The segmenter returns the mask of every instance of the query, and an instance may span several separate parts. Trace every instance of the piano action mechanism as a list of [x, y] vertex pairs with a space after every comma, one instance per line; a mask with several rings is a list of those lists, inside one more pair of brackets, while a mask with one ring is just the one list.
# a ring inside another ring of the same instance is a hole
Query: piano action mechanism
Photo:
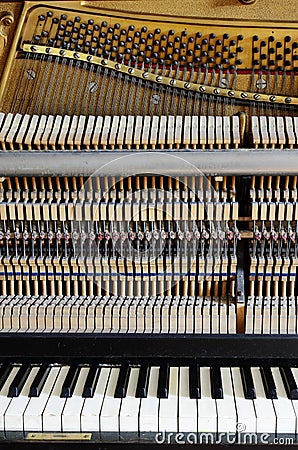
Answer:
[[298, 144], [298, 30], [294, 4], [264, 6], [262, 2], [234, 1], [229, 6], [200, 2], [187, 8], [181, 5], [121, 1], [116, 4], [108, 1], [83, 1], [0, 3], [0, 213], [0, 432], [4, 442], [22, 439], [31, 442], [75, 441], [157, 443], [161, 435], [170, 440], [180, 432], [188, 439], [199, 439], [204, 433], [227, 444], [229, 432], [241, 440], [245, 431], [257, 439], [267, 432], [271, 443], [295, 443], [298, 428], [297, 305], [298, 227], [297, 177]]

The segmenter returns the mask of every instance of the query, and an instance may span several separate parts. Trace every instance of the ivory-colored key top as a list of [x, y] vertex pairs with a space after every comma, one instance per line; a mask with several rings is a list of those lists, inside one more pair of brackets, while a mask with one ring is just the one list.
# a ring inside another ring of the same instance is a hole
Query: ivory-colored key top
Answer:
[[33, 115], [31, 118], [30, 124], [29, 125], [28, 130], [24, 138], [24, 144], [28, 146], [28, 150], [32, 148], [33, 140], [34, 135], [38, 127], [38, 122], [40, 118], [41, 117], [37, 115]]
[[103, 118], [102, 116], [98, 116], [95, 124], [94, 131], [92, 139], [92, 147], [93, 145], [95, 149], [98, 149], [99, 142], [100, 140], [100, 136], [103, 124]]
[[191, 141], [191, 116], [185, 116], [184, 119], [183, 139], [183, 147], [189, 148]]
[[138, 116], [136, 118], [136, 126], [134, 123], [135, 116], [129, 115], [127, 118], [127, 124], [125, 136], [125, 145], [126, 145], [128, 149], [130, 149], [133, 142], [134, 131], [136, 132], [134, 133], [138, 133], [138, 137], [140, 135], [142, 123], [142, 117]]
[[160, 116], [159, 122], [160, 121], [159, 131], [158, 140], [158, 144], [163, 148], [166, 142], [166, 137], [167, 121], [167, 117], [163, 115], [164, 116]]
[[182, 141], [182, 136], [183, 120], [182, 116], [176, 116], [175, 125], [174, 143], [178, 149]]
[[168, 116], [168, 120], [167, 135], [167, 143], [170, 149], [171, 148], [174, 143], [174, 137], [175, 121], [175, 117], [173, 116]]
[[124, 143], [125, 132], [126, 130], [127, 117], [125, 116], [121, 116], [119, 125], [117, 137], [116, 142], [118, 147], [121, 149]]
[[47, 118], [46, 124], [41, 139], [41, 145], [45, 146], [43, 147], [48, 147], [48, 140], [50, 135], [52, 131], [54, 121], [54, 117], [53, 115], [49, 115]]
[[151, 129], [150, 136], [150, 140], [149, 142], [153, 149], [154, 148], [155, 148], [157, 144], [158, 140], [159, 120], [159, 117], [157, 116], [153, 116], [152, 119]]
[[19, 148], [22, 149], [23, 147], [24, 141], [24, 137], [26, 133], [28, 127], [29, 121], [30, 123], [31, 116], [27, 114], [25, 114], [21, 123], [20, 122], [19, 131], [15, 139], [15, 141], [18, 145], [19, 143]]
[[112, 120], [109, 139], [109, 146], [110, 144], [111, 148], [114, 148], [115, 144], [116, 144], [118, 128], [119, 124], [120, 118], [119, 116], [114, 116]]
[[225, 148], [228, 148], [230, 146], [231, 142], [231, 130], [230, 121], [230, 117], [226, 116], [224, 116], [223, 119], [223, 142], [225, 146]]
[[146, 149], [148, 145], [149, 141], [150, 130], [151, 126], [151, 117], [149, 116], [144, 116], [143, 127], [143, 129], [141, 141], [143, 148]]
[[2, 145], [3, 150], [5, 150], [5, 138], [7, 134], [9, 131], [11, 124], [13, 120], [14, 116], [12, 113], [8, 113], [6, 116], [2, 125], [2, 127], [0, 130], [0, 141]]
[[5, 140], [6, 140], [6, 142], [10, 144], [10, 147], [12, 151], [13, 149], [13, 141], [16, 136], [20, 124], [23, 117], [21, 114], [16, 114], [13, 120], [8, 133]]
[[293, 118], [289, 116], [286, 116], [285, 119], [287, 135], [288, 139], [288, 142], [290, 149], [291, 147], [292, 149], [296, 142], [293, 125]]
[[76, 115], [75, 114], [72, 118], [67, 139], [67, 144], [71, 150], [73, 149], [75, 133], [76, 133], [78, 121], [78, 116]]
[[62, 121], [62, 117], [61, 115], [57, 115], [54, 122], [53, 126], [52, 131], [49, 138], [49, 146], [51, 146], [54, 150], [56, 146], [56, 141], [59, 134], [60, 128]]
[[199, 142], [199, 120], [198, 116], [192, 116], [192, 118], [191, 123], [192, 121], [191, 128], [191, 143], [193, 148], [196, 148]]
[[260, 134], [258, 117], [256, 116], [252, 116], [251, 119], [252, 130], [253, 144], [256, 149], [260, 144], [261, 140], [260, 139]]
[[89, 149], [91, 144], [91, 139], [94, 127], [95, 120], [95, 116], [91, 115], [88, 118], [88, 119], [84, 136], [83, 143], [83, 148]]
[[133, 143], [136, 147], [138, 150], [141, 143], [142, 132], [143, 124], [143, 117], [141, 116], [137, 116], [134, 130]]
[[281, 148], [286, 144], [286, 139], [284, 127], [284, 118], [282, 117], [276, 117], [277, 125], [278, 142]]
[[74, 139], [74, 145], [76, 145], [79, 150], [81, 148], [82, 140], [83, 135], [86, 121], [86, 116], [82, 115], [80, 115], [78, 121], [78, 123], [75, 136]]
[[109, 136], [111, 125], [111, 116], [105, 116], [103, 125], [101, 137], [101, 141], [100, 142], [103, 149], [105, 149], [108, 144], [109, 140]]
[[58, 139], [58, 144], [61, 148], [63, 150], [65, 146], [69, 128], [70, 124], [71, 118], [69, 115], [65, 115], [62, 123], [61, 128]]
[[265, 116], [260, 116], [259, 119], [261, 135], [263, 147], [266, 148], [269, 143], [269, 139], [267, 123], [267, 117]]
[[241, 142], [240, 135], [240, 127], [239, 116], [233, 116], [232, 119], [233, 140], [233, 141], [235, 148], [238, 148], [238, 144], [239, 146]]
[[223, 120], [222, 116], [216, 116], [215, 121], [215, 141], [219, 149], [221, 147], [223, 143]]
[[273, 148], [278, 142], [276, 128], [276, 124], [275, 117], [271, 116], [269, 116], [268, 119], [268, 124], [270, 144]]
[[199, 138], [200, 146], [204, 149], [207, 143], [207, 117], [205, 116], [201, 116], [200, 118], [199, 131], [200, 129]]
[[215, 117], [213, 116], [208, 116], [208, 132], [207, 142], [209, 145], [212, 149], [215, 142]]

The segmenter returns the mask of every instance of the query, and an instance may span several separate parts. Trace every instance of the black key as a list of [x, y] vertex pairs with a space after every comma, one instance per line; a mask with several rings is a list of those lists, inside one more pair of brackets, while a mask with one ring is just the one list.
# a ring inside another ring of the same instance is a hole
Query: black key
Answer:
[[42, 365], [36, 375], [31, 385], [29, 393], [29, 397], [39, 397], [44, 385], [50, 371], [50, 366]]
[[75, 386], [80, 372], [80, 367], [74, 365], [69, 368], [67, 375], [63, 384], [60, 396], [62, 398], [67, 398], [72, 397]]
[[32, 368], [31, 366], [23, 365], [22, 365], [17, 373], [15, 377], [10, 385], [8, 392], [8, 397], [18, 397], [25, 383]]
[[298, 387], [296, 383], [296, 381], [293, 375], [292, 371], [290, 367], [282, 367], [281, 366], [280, 371], [285, 388], [287, 395], [289, 399], [298, 399]]
[[169, 388], [169, 373], [170, 369], [168, 364], [162, 364], [159, 371], [159, 376], [157, 392], [157, 397], [160, 398], [168, 398]]
[[200, 373], [200, 369], [197, 363], [193, 363], [189, 368], [189, 390], [190, 398], [195, 399], [200, 399], [201, 397]]
[[260, 369], [266, 397], [268, 399], [277, 399], [277, 392], [275, 383], [273, 377], [270, 367], [263, 367]]
[[130, 372], [130, 368], [128, 364], [125, 364], [121, 366], [118, 378], [115, 392], [114, 397], [117, 398], [125, 398], [126, 396], [127, 387], [129, 379]]
[[240, 369], [243, 387], [245, 399], [256, 399], [256, 392], [255, 387], [253, 381], [251, 370], [249, 367], [241, 367]]
[[141, 366], [139, 373], [138, 381], [136, 391], [136, 398], [146, 398], [147, 396], [147, 390], [149, 378], [149, 366], [145, 364], [146, 365]]
[[14, 366], [10, 364], [6, 363], [5, 363], [1, 365], [0, 370], [0, 390], [1, 390], [10, 374], [11, 371]]
[[89, 371], [84, 385], [82, 397], [87, 398], [92, 398], [94, 395], [96, 387], [99, 377], [101, 369], [101, 368], [96, 365], [92, 365], [94, 366], [91, 366]]
[[221, 377], [220, 368], [216, 367], [211, 367], [210, 371], [211, 381], [211, 390], [212, 398], [215, 399], [223, 399], [223, 392], [222, 381]]

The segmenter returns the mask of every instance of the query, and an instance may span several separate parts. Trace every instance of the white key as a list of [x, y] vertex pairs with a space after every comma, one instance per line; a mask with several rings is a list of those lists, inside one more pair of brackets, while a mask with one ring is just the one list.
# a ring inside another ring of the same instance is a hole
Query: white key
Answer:
[[222, 432], [225, 433], [232, 432], [232, 433], [236, 432], [236, 424], [237, 420], [236, 415], [235, 404], [233, 392], [232, 380], [231, 375], [230, 368], [226, 367], [220, 369], [222, 381], [223, 391], [223, 399], [216, 399], [218, 419], [218, 433]]
[[114, 116], [112, 120], [110, 132], [109, 141], [109, 146], [110, 144], [113, 148], [115, 144], [116, 143], [118, 127], [119, 125], [120, 117], [118, 116]]
[[298, 142], [298, 117], [294, 117], [293, 120], [294, 124], [293, 122], [293, 126], [295, 134], [296, 142]]
[[[125, 144], [129, 147], [131, 146], [133, 142], [134, 128], [134, 116], [130, 115], [127, 118], [127, 123], [125, 137]], [[136, 123], [136, 130], [137, 128], [139, 129], [134, 131], [137, 131], [139, 134], [141, 131], [141, 125], [139, 126], [140, 125]], [[138, 115], [137, 118], [139, 117]]]
[[10, 113], [8, 113], [3, 121], [2, 125], [0, 129], [0, 141], [2, 144], [3, 150], [5, 147], [5, 138], [7, 134], [8, 133], [12, 122], [14, 118], [14, 114]]
[[[133, 135], [133, 142], [137, 149], [139, 147], [141, 143], [142, 134], [143, 126], [143, 117], [141, 116], [136, 116], [136, 120]], [[130, 123], [127, 124], [130, 126]], [[128, 130], [127, 131], [128, 133]]]
[[65, 115], [62, 123], [61, 128], [58, 139], [58, 145], [63, 149], [65, 146], [66, 141], [70, 124], [71, 118], [70, 116], [66, 115]]
[[52, 131], [54, 121], [54, 117], [53, 115], [49, 115], [47, 118], [47, 120], [42, 137], [41, 138], [41, 145], [43, 145], [45, 147], [49, 146], [48, 145], [48, 140]]
[[207, 142], [211, 147], [214, 145], [215, 141], [215, 117], [213, 116], [208, 116], [208, 125]]
[[160, 116], [160, 122], [158, 140], [158, 144], [162, 146], [162, 148], [165, 144], [166, 142], [166, 138], [167, 120], [167, 116]]
[[197, 432], [197, 399], [190, 399], [189, 384], [189, 367], [180, 367], [179, 386], [179, 427], [178, 425], [179, 431], [185, 433], [190, 432], [194, 433]]
[[97, 384], [95, 390], [93, 398], [86, 398], [81, 412], [81, 432], [92, 431], [100, 432], [99, 418], [103, 400], [111, 369], [106, 367], [101, 368], [101, 369]]
[[24, 138], [24, 144], [27, 145], [28, 145], [29, 149], [31, 148], [34, 135], [38, 127], [38, 122], [40, 118], [41, 117], [37, 115], [33, 115], [31, 118], [30, 124], [29, 125], [28, 130]]
[[253, 401], [255, 409], [257, 421], [257, 433], [275, 433], [276, 423], [276, 418], [275, 411], [273, 407], [272, 400], [266, 398], [261, 375], [259, 368], [253, 367], [251, 369], [254, 384], [256, 391], [256, 397]]
[[20, 368], [21, 367], [13, 367], [0, 392], [0, 431], [4, 431], [4, 416], [5, 412], [12, 400], [12, 398], [8, 397], [9, 388]]
[[95, 149], [97, 149], [99, 144], [101, 131], [102, 130], [103, 122], [103, 118], [102, 116], [98, 116], [95, 123], [94, 132], [92, 138], [92, 145], [93, 145]]
[[81, 412], [84, 402], [84, 398], [82, 397], [84, 385], [90, 368], [82, 367], [80, 371], [73, 393], [71, 397], [66, 399], [66, 402], [62, 414], [62, 432], [72, 431], [76, 431], [80, 430], [80, 418]]
[[280, 116], [277, 116], [276, 118], [277, 124], [278, 142], [281, 147], [283, 147], [286, 143], [286, 139], [284, 125], [284, 118]]
[[95, 116], [91, 115], [90, 115], [87, 122], [86, 129], [84, 136], [83, 143], [83, 147], [89, 148], [91, 144], [91, 139], [94, 127], [95, 121]]
[[223, 120], [222, 116], [216, 116], [215, 121], [215, 128], [216, 134], [215, 141], [216, 139], [216, 144], [220, 146], [223, 144]]
[[173, 116], [168, 116], [167, 136], [167, 144], [170, 146], [172, 146], [174, 142], [174, 137], [175, 121], [175, 117]]
[[147, 146], [149, 142], [150, 131], [151, 125], [151, 116], [144, 116], [144, 118], [142, 134], [141, 142], [145, 149]]
[[36, 148], [40, 148], [41, 143], [41, 139], [46, 125], [47, 120], [47, 116], [45, 115], [41, 115], [38, 125], [37, 131], [34, 138], [34, 145], [38, 147]]
[[122, 399], [119, 416], [119, 430], [120, 434], [124, 432], [138, 432], [138, 419], [140, 404], [140, 398], [135, 398], [136, 391], [140, 368], [130, 368], [129, 382], [128, 383], [126, 397]]
[[271, 116], [268, 116], [268, 125], [270, 140], [270, 144], [272, 145], [276, 145], [278, 142], [276, 130], [276, 124], [275, 117]]
[[101, 137], [101, 141], [100, 141], [103, 148], [106, 148], [107, 144], [108, 145], [110, 129], [111, 129], [111, 116], [105, 116], [103, 126]]
[[159, 367], [151, 367], [150, 372], [148, 386], [147, 394], [147, 398], [141, 398], [139, 417], [139, 429], [140, 433], [150, 433], [148, 432], [157, 433], [158, 431], [158, 418], [159, 400], [157, 397], [157, 393], [159, 373]]
[[267, 124], [267, 117], [265, 116], [260, 116], [259, 118], [260, 124], [260, 128], [262, 140], [262, 144], [263, 144], [265, 148], [269, 143], [269, 138]]
[[296, 141], [294, 132], [293, 123], [293, 118], [289, 116], [286, 116], [285, 118], [287, 135], [288, 137], [288, 144], [291, 146], [295, 145]]
[[295, 434], [296, 430], [296, 416], [295, 411], [293, 407], [292, 400], [288, 399], [280, 373], [279, 368], [275, 367], [271, 369], [273, 377], [275, 382], [277, 393], [277, 399], [272, 400], [274, 407], [277, 419], [276, 432], [278, 434], [286, 433], [287, 434]]
[[50, 147], [55, 148], [56, 146], [56, 141], [59, 134], [60, 128], [62, 121], [62, 116], [58, 115], [57, 115], [54, 122], [53, 126], [52, 131], [49, 138], [49, 146], [52, 146]]
[[83, 136], [86, 119], [86, 116], [82, 115], [80, 115], [78, 121], [76, 132], [74, 139], [74, 145], [75, 145], [79, 148], [81, 147], [82, 139]]
[[76, 115], [74, 115], [71, 120], [69, 131], [67, 138], [67, 145], [71, 148], [69, 149], [73, 149], [75, 135], [76, 133], [78, 122], [78, 116]]
[[201, 398], [197, 400], [198, 408], [198, 432], [206, 432], [217, 433], [217, 417], [216, 400], [212, 398], [211, 392], [210, 369], [209, 367], [203, 367], [200, 369], [201, 381]]
[[182, 134], [183, 120], [182, 116], [178, 116], [180, 115], [176, 116], [175, 125], [174, 143], [178, 146], [181, 144], [182, 140]]
[[23, 431], [23, 415], [30, 399], [29, 396], [30, 387], [39, 369], [38, 367], [32, 368], [24, 385], [21, 391], [19, 396], [12, 399], [7, 409], [6, 409], [4, 418], [5, 428], [6, 431]]
[[191, 141], [191, 116], [185, 116], [184, 119], [183, 139], [183, 146], [186, 146], [184, 147], [189, 148]]
[[62, 386], [69, 370], [69, 366], [62, 366], [57, 378], [49, 399], [45, 408], [42, 415], [43, 429], [44, 432], [51, 431], [62, 431], [61, 422], [61, 418], [62, 412], [67, 398], [62, 398], [60, 397]]
[[[298, 418], [298, 403], [297, 399], [294, 399], [292, 402], [293, 407], [296, 415], [296, 418]], [[292, 366], [291, 370], [297, 385], [298, 381], [298, 368], [293, 368]], [[296, 425], [296, 429], [297, 431], [297, 427]], [[297, 420], [296, 423], [297, 425]]]
[[121, 116], [119, 126], [116, 142], [120, 149], [122, 147], [124, 143], [124, 139], [126, 128], [127, 117], [125, 116]]
[[252, 116], [251, 119], [252, 131], [253, 143], [255, 147], [259, 146], [260, 142], [261, 142], [260, 137], [259, 123], [258, 116]]
[[0, 129], [1, 131], [1, 126], [4, 121], [5, 117], [6, 117], [5, 113], [1, 112], [0, 113]]
[[253, 401], [245, 398], [244, 394], [242, 381], [239, 367], [232, 367], [231, 369], [233, 382], [234, 394], [236, 406], [237, 416], [237, 420], [238, 424], [243, 424], [245, 428], [245, 432], [250, 433], [256, 433], [256, 429], [257, 425], [256, 420], [257, 420]]
[[8, 133], [5, 140], [9, 143], [12, 143], [17, 133], [19, 125], [23, 117], [21, 114], [16, 114], [12, 122]]
[[223, 141], [224, 145], [229, 146], [231, 143], [231, 137], [230, 120], [231, 120], [230, 117], [226, 116], [224, 116], [223, 119]]
[[232, 116], [232, 122], [233, 138], [233, 142], [235, 145], [235, 147], [236, 149], [241, 142], [240, 137], [240, 127], [239, 116]]
[[201, 116], [200, 119], [200, 128], [199, 141], [202, 148], [204, 148], [207, 143], [207, 117], [205, 116]]
[[24, 431], [36, 431], [43, 432], [42, 421], [42, 414], [54, 385], [57, 377], [59, 373], [60, 369], [59, 367], [52, 367], [49, 372], [47, 378], [40, 394], [38, 397], [31, 397], [28, 404], [24, 414]]
[[199, 120], [198, 116], [192, 116], [191, 136], [191, 142], [192, 146], [196, 147], [198, 145], [199, 141]]
[[118, 433], [118, 419], [121, 402], [121, 398], [114, 398], [115, 391], [120, 369], [118, 368], [112, 368], [111, 370], [109, 379], [102, 406], [100, 416], [100, 429], [102, 433], [109, 432], [113, 432]]
[[159, 401], [159, 432], [178, 432], [178, 394], [179, 382], [178, 384], [179, 376], [179, 367], [170, 367], [169, 380], [169, 386], [168, 399], [161, 398]]

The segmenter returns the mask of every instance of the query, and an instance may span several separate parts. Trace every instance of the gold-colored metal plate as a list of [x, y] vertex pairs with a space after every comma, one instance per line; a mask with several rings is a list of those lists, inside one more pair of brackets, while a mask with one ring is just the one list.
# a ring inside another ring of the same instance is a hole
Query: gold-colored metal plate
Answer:
[[93, 433], [28, 433], [26, 436], [26, 440], [49, 441], [57, 441], [64, 440], [62, 441], [82, 440], [91, 440], [92, 434]]

